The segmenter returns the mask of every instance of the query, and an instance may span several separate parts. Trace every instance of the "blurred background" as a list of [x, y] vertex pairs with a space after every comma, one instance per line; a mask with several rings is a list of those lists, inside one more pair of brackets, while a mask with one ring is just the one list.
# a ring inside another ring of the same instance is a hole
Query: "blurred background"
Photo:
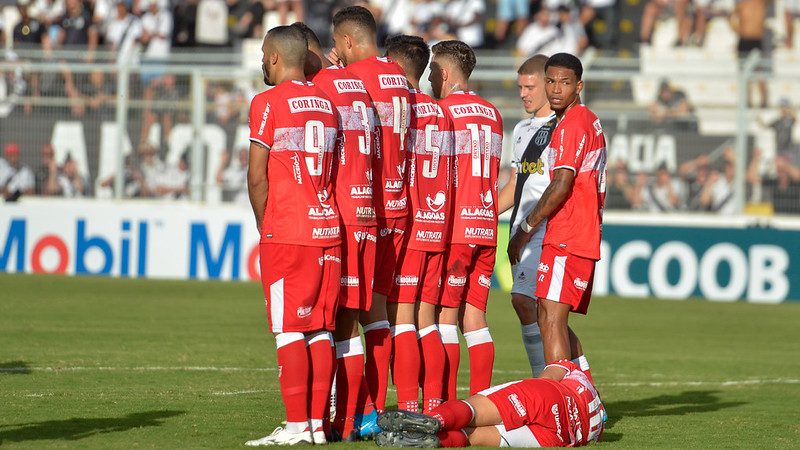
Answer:
[[[524, 117], [517, 94], [516, 69], [529, 55], [566, 51], [582, 57], [586, 87], [581, 99], [601, 118], [609, 149], [605, 237], [612, 238], [620, 225], [676, 226], [676, 236], [688, 236], [686, 228], [733, 227], [751, 237], [754, 230], [797, 228], [800, 206], [800, 130], [796, 118], [800, 97], [800, 2], [793, 0], [378, 0], [368, 1], [296, 0], [0, 0], [0, 187], [7, 212], [14, 201], [46, 209], [51, 197], [106, 199], [139, 199], [169, 211], [165, 203], [212, 207], [233, 205], [250, 221], [246, 191], [247, 115], [250, 99], [265, 88], [260, 71], [261, 37], [273, 26], [303, 20], [330, 46], [331, 16], [341, 7], [356, 4], [370, 8], [379, 22], [379, 41], [398, 33], [422, 35], [429, 43], [457, 37], [476, 49], [478, 61], [471, 87], [498, 106], [504, 116], [506, 133], [503, 183], [509, 174], [510, 135], [516, 122]], [[623, 293], [641, 278], [651, 279], [659, 243], [650, 239], [663, 231], [649, 231], [646, 240], [651, 249], [625, 258], [652, 261], [624, 281], [615, 282], [613, 266], [607, 291]], [[694, 265], [668, 258], [663, 262], [667, 286], [681, 286], [683, 273], [703, 262], [703, 256], [716, 242], [689, 245], [697, 255]], [[740, 263], [726, 249], [714, 267], [720, 287], [730, 286], [739, 275]], [[14, 270], [11, 256], [12, 228], [8, 228], [0, 270]], [[756, 272], [752, 247], [739, 246], [748, 274]], [[627, 230], [605, 250], [609, 256], [633, 239]], [[22, 271], [33, 271], [28, 244], [21, 247]], [[211, 239], [205, 254], [213, 256], [226, 241]], [[788, 257], [781, 274], [799, 273]], [[688, 295], [707, 296], [696, 280]], [[124, 273], [115, 258], [110, 273]], [[764, 267], [781, 268], [782, 262], [769, 260]], [[764, 289], [782, 285], [782, 281], [771, 280]], [[65, 265], [71, 271], [78, 265], [74, 258]], [[47, 271], [60, 267], [57, 255]]]

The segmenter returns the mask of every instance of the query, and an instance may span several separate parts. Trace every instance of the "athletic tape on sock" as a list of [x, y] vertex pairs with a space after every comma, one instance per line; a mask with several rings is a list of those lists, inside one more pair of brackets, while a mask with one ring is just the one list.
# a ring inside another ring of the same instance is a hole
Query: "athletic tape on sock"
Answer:
[[440, 324], [439, 329], [443, 345], [444, 344], [459, 344], [458, 333], [458, 326], [451, 324]]
[[493, 342], [491, 335], [488, 328], [484, 328], [466, 333], [463, 334], [467, 344], [467, 347], [471, 347], [477, 345]]
[[305, 334], [298, 332], [286, 332], [284, 333], [280, 333], [275, 336], [277, 348], [280, 348], [298, 341], [305, 341]]
[[384, 321], [379, 321], [371, 323], [365, 326], [363, 326], [363, 333], [365, 334], [370, 331], [384, 328], [389, 329], [390, 325], [388, 321], [386, 320], [382, 320]]
[[364, 354], [364, 348], [359, 335], [350, 339], [343, 341], [338, 341], [335, 343], [336, 351], [336, 355], [337, 359], [342, 358], [353, 356], [362, 355]]

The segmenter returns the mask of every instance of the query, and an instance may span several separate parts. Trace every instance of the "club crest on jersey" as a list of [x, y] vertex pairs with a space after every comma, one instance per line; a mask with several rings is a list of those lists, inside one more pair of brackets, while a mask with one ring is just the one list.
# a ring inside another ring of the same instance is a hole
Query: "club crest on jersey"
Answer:
[[314, 96], [309, 96], [303, 97], [292, 98], [288, 100], [289, 107], [291, 113], [306, 112], [321, 112], [331, 114], [333, 114], [333, 110], [330, 101], [326, 99]]
[[382, 89], [408, 89], [406, 77], [402, 75], [396, 74], [378, 74], [379, 87]]
[[357, 79], [341, 79], [337, 80], [334, 80], [334, 85], [339, 93], [343, 93], [356, 92], [367, 93], [366, 89], [362, 81]]
[[443, 207], [446, 201], [446, 195], [444, 191], [438, 191], [432, 199], [429, 193], [426, 197], [426, 202], [430, 210], [437, 212]]
[[373, 180], [373, 173], [372, 169], [370, 169], [365, 172], [366, 177], [370, 184], [372, 184]]
[[475, 116], [483, 117], [497, 122], [497, 117], [495, 111], [491, 108], [485, 106], [478, 103], [470, 103], [472, 104], [456, 105], [450, 106], [449, 108], [453, 117], [456, 118]]
[[405, 172], [406, 164], [404, 160], [401, 164], [397, 165], [397, 169], [398, 173], [401, 178], [404, 176]]
[[326, 203], [329, 197], [329, 195], [327, 191], [327, 189], [321, 189], [323, 190], [319, 191], [317, 195], [320, 205], [324, 207], [325, 208], [331, 208], [330, 205]]
[[538, 146], [542, 146], [548, 143], [549, 138], [549, 134], [547, 129], [540, 129], [537, 133], [534, 138], [534, 143]]

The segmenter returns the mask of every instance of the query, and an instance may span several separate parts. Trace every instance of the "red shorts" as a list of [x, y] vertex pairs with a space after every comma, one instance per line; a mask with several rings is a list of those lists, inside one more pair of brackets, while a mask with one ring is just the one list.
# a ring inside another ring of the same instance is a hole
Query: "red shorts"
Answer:
[[464, 301], [480, 309], [485, 312], [490, 288], [497, 247], [465, 244], [452, 244], [445, 255], [446, 263], [444, 286], [440, 304], [445, 307], [456, 308], [460, 307]]
[[507, 431], [525, 426], [531, 430], [541, 447], [562, 447], [570, 444], [569, 427], [569, 412], [564, 396], [557, 386], [555, 380], [532, 378], [520, 381], [508, 383], [478, 393], [485, 396], [497, 407], [503, 423]]
[[587, 313], [592, 291], [595, 262], [596, 261], [571, 254], [552, 245], [544, 245], [538, 267], [536, 297], [541, 301], [545, 299], [570, 305], [572, 312], [583, 314]]
[[317, 247], [283, 244], [260, 243], [260, 264], [262, 284], [264, 290], [270, 330], [274, 333], [291, 332], [305, 332], [321, 330], [334, 330], [336, 305], [340, 289], [341, 259], [340, 247]]
[[397, 268], [400, 249], [403, 247], [407, 223], [408, 221], [406, 217], [393, 218], [379, 218], [377, 228], [378, 232], [375, 265], [375, 274], [373, 288], [373, 292], [386, 296], [390, 294], [392, 289], [395, 271]]
[[342, 225], [342, 259], [341, 288], [337, 306], [366, 311], [371, 307], [374, 275], [375, 271], [375, 257], [377, 237], [377, 231], [376, 226]]
[[406, 303], [414, 303], [421, 300], [427, 303], [437, 304], [441, 287], [443, 264], [443, 252], [429, 252], [410, 249], [403, 247], [399, 259], [399, 267], [395, 274], [393, 288], [388, 298], [389, 302]]

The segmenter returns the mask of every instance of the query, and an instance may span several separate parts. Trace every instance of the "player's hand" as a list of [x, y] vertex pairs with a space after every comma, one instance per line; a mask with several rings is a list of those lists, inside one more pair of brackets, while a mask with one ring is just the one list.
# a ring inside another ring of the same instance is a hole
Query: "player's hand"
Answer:
[[329, 53], [328, 52], [327, 58], [330, 63], [334, 65], [341, 66], [343, 65], [341, 59], [340, 59], [335, 47], [331, 49]]
[[510, 239], [507, 250], [508, 258], [511, 265], [516, 265], [520, 260], [521, 252], [523, 248], [527, 243], [530, 239], [532, 234], [526, 233], [519, 229], [511, 239]]

